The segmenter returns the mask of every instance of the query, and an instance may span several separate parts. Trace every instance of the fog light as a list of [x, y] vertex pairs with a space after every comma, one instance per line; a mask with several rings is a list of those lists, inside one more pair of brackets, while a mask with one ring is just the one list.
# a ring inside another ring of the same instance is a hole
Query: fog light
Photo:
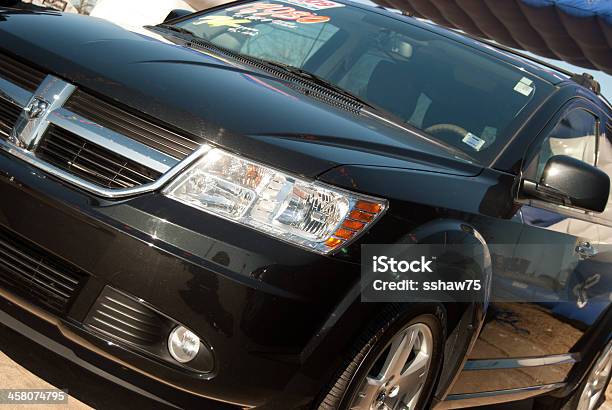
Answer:
[[174, 359], [181, 363], [186, 363], [194, 359], [198, 354], [200, 346], [200, 339], [192, 332], [182, 326], [178, 326], [173, 329], [169, 336], [168, 343], [168, 348], [169, 352]]

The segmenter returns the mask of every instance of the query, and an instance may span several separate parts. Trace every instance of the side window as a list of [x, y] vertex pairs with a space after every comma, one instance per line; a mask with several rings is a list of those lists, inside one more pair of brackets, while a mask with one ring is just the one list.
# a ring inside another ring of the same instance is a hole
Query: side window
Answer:
[[559, 155], [567, 155], [595, 166], [596, 159], [597, 141], [596, 137], [597, 127], [597, 118], [592, 114], [584, 109], [576, 108], [566, 113], [542, 143], [538, 152], [527, 170], [526, 174], [533, 178], [533, 180], [539, 181], [546, 163], [552, 156]]

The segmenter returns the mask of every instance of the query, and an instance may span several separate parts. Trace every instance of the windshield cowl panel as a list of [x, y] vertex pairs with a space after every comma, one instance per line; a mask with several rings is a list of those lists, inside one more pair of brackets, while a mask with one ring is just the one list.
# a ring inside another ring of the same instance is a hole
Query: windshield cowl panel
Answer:
[[197, 14], [176, 24], [177, 28], [187, 30], [204, 41], [239, 54], [297, 69], [303, 75], [311, 74], [320, 84], [335, 87], [399, 123], [422, 130], [444, 145], [451, 146], [483, 164], [488, 164], [499, 154], [532, 107], [539, 105], [553, 90], [554, 85], [481, 51], [408, 22], [347, 4], [328, 0], [276, 0], [267, 2], [248, 2]]

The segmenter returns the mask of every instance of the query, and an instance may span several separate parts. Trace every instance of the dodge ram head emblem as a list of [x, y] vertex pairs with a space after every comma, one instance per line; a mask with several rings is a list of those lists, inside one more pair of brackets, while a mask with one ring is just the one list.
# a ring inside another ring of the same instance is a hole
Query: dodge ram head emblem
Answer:
[[48, 102], [39, 97], [35, 97], [25, 109], [27, 117], [31, 120], [36, 119], [42, 116], [48, 109], [50, 105]]
[[37, 91], [25, 106], [21, 113], [10, 134], [9, 141], [10, 142], [20, 148], [31, 151], [35, 148], [45, 133], [50, 123], [48, 120], [49, 115], [56, 109], [62, 107], [77, 87], [49, 74], [38, 87]]

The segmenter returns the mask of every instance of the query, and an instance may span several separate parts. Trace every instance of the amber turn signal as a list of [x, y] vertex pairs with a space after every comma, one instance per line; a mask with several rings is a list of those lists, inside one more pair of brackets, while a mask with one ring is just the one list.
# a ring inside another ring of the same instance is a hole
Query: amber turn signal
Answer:
[[382, 209], [382, 205], [378, 203], [375, 203], [363, 201], [358, 201], [355, 206], [355, 208], [364, 211], [375, 214], [378, 214]]
[[325, 246], [331, 249], [334, 249], [344, 245], [348, 241], [352, 240], [376, 219], [380, 216], [385, 208], [385, 202], [379, 203], [361, 200], [355, 202], [351, 210], [342, 222], [340, 226], [325, 242]]

